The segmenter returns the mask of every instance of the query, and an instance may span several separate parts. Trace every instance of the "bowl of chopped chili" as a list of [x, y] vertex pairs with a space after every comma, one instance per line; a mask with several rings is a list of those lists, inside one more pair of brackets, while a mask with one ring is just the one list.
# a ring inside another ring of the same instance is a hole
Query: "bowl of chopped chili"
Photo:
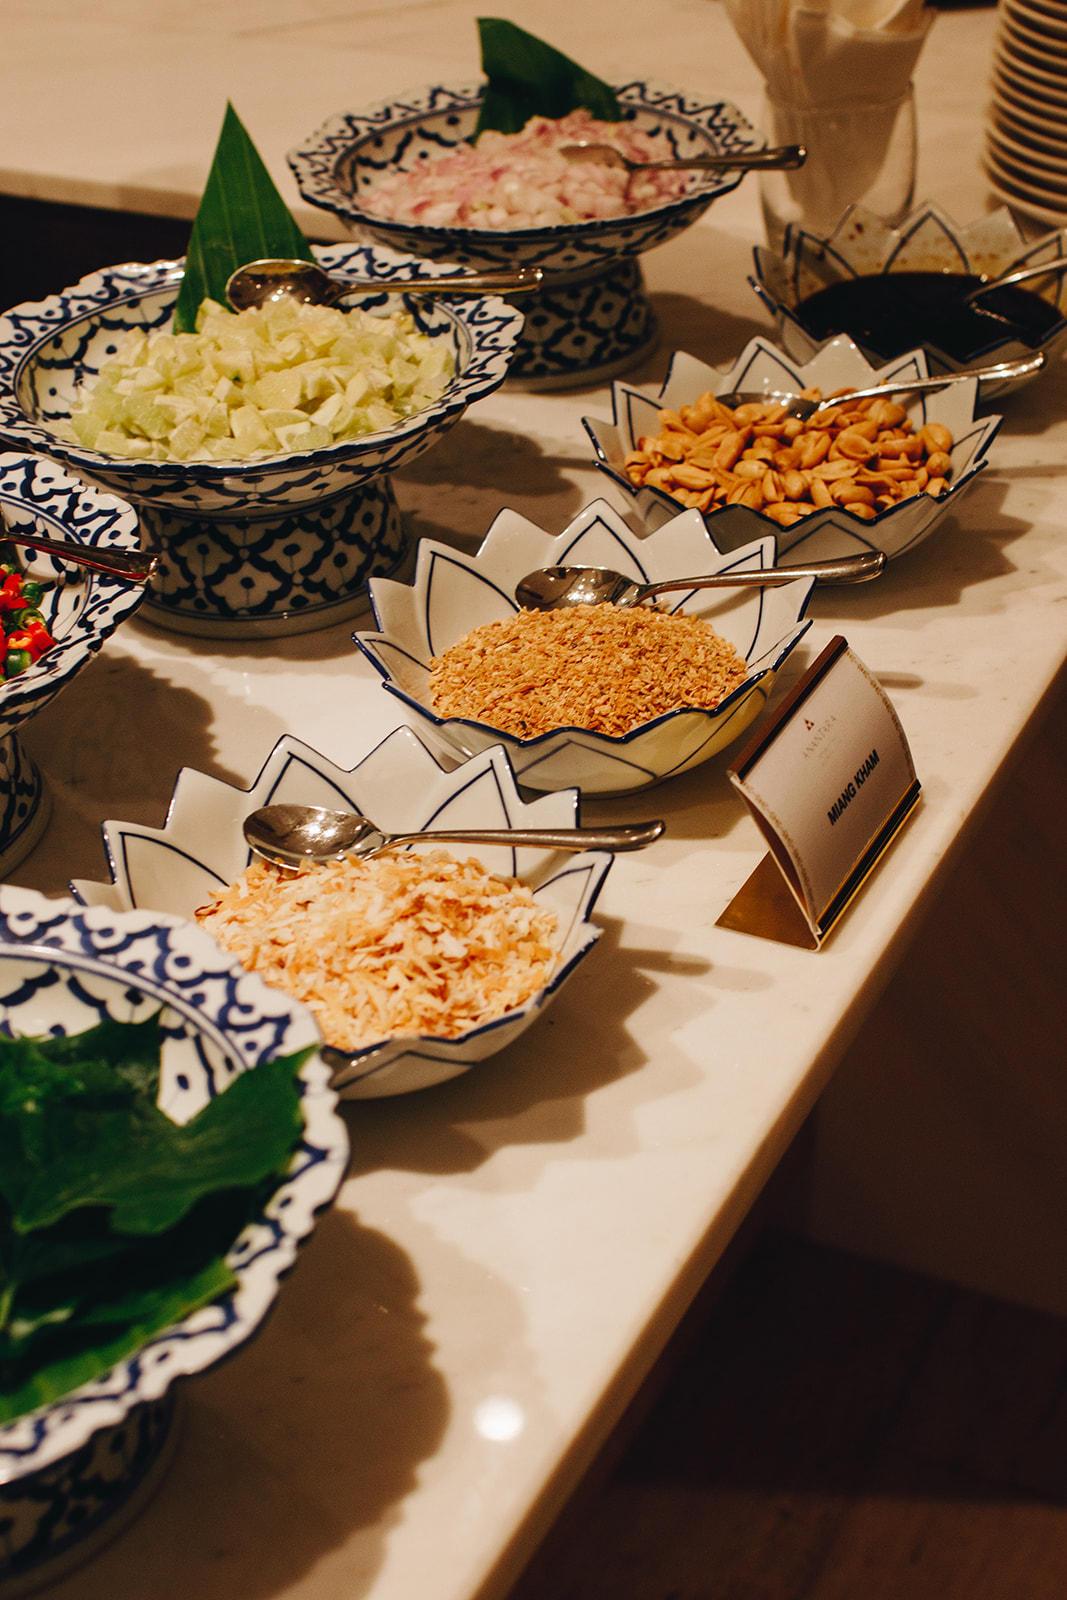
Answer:
[[[3, 542], [0, 529], [0, 625], [3, 631], [2, 676], [0, 680], [0, 871], [9, 871], [33, 849], [49, 821], [48, 793], [39, 770], [20, 743], [18, 731], [74, 678], [116, 629], [137, 610], [143, 598], [143, 587], [117, 577], [91, 571]], [[0, 454], [0, 513], [4, 529], [72, 540], [88, 545], [135, 550], [139, 548], [137, 513], [124, 501], [77, 480], [44, 457], [5, 453]]]

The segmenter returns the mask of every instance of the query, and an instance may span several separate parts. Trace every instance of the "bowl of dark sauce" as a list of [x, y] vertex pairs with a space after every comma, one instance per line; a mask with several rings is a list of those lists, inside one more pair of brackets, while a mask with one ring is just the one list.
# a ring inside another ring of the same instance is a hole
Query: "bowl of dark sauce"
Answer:
[[[924, 350], [931, 373], [964, 372], [971, 368], [1043, 352], [1047, 364], [1067, 343], [1067, 270], [1062, 265], [1023, 285], [991, 286], [972, 304], [966, 298], [991, 278], [1064, 255], [1065, 231], [1026, 243], [1006, 208], [962, 228], [933, 205], [925, 205], [894, 229], [857, 207], [850, 210], [830, 236], [820, 239], [799, 229], [788, 230], [780, 256], [760, 246], [754, 251], [755, 273], [749, 281], [775, 319], [781, 344], [793, 359], [806, 362], [826, 340], [846, 333], [873, 362], [883, 363], [915, 349]], [[1030, 379], [982, 382], [979, 399], [985, 404]]]
[[1040, 349], [1062, 318], [1060, 311], [1034, 291], [1019, 285], [990, 288], [972, 303], [966, 297], [985, 282], [978, 274], [932, 271], [904, 271], [856, 276], [839, 280], [801, 299], [793, 310], [797, 320], [818, 341], [846, 332], [856, 343], [888, 360], [918, 347], [935, 345], [960, 364], [978, 363], [1006, 339], [1017, 340], [1033, 350]]

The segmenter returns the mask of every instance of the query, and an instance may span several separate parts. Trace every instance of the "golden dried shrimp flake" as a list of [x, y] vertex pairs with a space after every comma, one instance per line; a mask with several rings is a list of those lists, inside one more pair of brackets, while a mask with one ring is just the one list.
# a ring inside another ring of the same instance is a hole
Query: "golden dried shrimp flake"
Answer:
[[[626, 475], [634, 487], [651, 486], [704, 513], [732, 503], [745, 505], [787, 527], [818, 510], [838, 506], [867, 521], [918, 493], [940, 498], [950, 488], [952, 435], [945, 426], [931, 421], [915, 430], [904, 407], [887, 397], [850, 401], [847, 390], [833, 397], [838, 403], [803, 420], [788, 416], [784, 403], [750, 402], [729, 409], [708, 390], [691, 405], [659, 410], [660, 433], [641, 437], [624, 462]], [[801, 398], [822, 399], [819, 388], [801, 389]]]
[[565, 726], [619, 737], [654, 718], [685, 707], [712, 709], [746, 679], [746, 660], [702, 618], [640, 606], [622, 607], [605, 604], [576, 606], [545, 612], [521, 610], [510, 618], [477, 627], [431, 662], [429, 689], [433, 710], [441, 716], [473, 719], [520, 738], [531, 738]]
[[440, 848], [426, 855], [398, 851], [370, 859], [314, 864], [295, 872], [259, 860], [197, 913], [195, 919], [250, 970], [309, 1005], [328, 1044], [349, 1051], [404, 1033], [452, 1038], [515, 1009], [548, 983], [559, 961], [551, 942], [557, 919], [522, 882], [487, 872], [474, 857], [461, 861]]

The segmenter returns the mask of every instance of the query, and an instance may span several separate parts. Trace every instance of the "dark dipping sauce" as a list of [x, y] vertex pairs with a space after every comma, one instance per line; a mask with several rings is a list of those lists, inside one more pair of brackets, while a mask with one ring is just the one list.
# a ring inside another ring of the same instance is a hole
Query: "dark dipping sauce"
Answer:
[[960, 362], [970, 361], [992, 345], [1015, 339], [1035, 349], [1062, 319], [1062, 312], [1022, 285], [990, 290], [982, 297], [981, 306], [961, 304], [964, 296], [984, 281], [977, 275], [926, 271], [863, 275], [834, 283], [800, 301], [793, 312], [803, 327], [819, 340], [842, 333], [885, 358], [893, 358], [922, 345], [934, 346]]

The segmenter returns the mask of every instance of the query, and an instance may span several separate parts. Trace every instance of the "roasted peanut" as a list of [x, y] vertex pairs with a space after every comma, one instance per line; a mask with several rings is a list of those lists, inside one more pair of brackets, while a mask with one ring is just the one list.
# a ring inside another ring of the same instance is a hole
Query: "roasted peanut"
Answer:
[[[785, 407], [757, 401], [729, 410], [709, 392], [676, 411], [660, 411], [660, 434], [641, 438], [624, 462], [627, 479], [636, 486], [647, 484], [705, 512], [727, 503], [749, 506], [785, 527], [814, 511], [837, 505], [865, 521], [920, 492], [940, 497], [950, 488], [952, 436], [947, 428], [932, 422], [914, 432], [902, 405], [887, 399], [851, 402], [847, 393], [834, 397], [836, 403], [803, 422], [785, 415]], [[819, 399], [819, 390], [808, 389], [804, 395]]]

